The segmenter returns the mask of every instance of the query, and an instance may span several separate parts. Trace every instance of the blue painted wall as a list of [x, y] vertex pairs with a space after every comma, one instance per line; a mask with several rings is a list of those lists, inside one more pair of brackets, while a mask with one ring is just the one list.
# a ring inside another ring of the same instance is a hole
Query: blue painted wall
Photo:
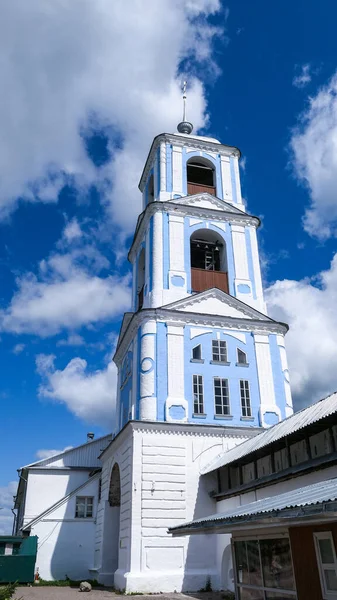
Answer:
[[275, 334], [273, 335], [269, 335], [270, 349], [272, 368], [274, 384], [276, 402], [278, 406], [281, 410], [282, 419], [286, 418], [285, 409], [286, 404], [286, 400], [284, 382], [284, 377], [282, 369], [281, 359], [279, 347], [277, 343], [277, 338]]
[[132, 390], [132, 374], [133, 356], [132, 351], [129, 350], [126, 354], [123, 361], [120, 375], [119, 380], [120, 389], [119, 398], [120, 403], [119, 407], [120, 423], [120, 429], [124, 426], [131, 417], [130, 412], [130, 394]]

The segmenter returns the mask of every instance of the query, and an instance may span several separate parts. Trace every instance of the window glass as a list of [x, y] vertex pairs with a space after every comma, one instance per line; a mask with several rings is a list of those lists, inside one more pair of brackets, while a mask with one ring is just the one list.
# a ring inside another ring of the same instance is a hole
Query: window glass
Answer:
[[336, 573], [335, 569], [325, 569], [324, 572], [326, 587], [328, 591], [337, 591], [337, 580]]
[[238, 348], [237, 351], [237, 355], [238, 361], [236, 361], [240, 364], [247, 364], [247, 357], [246, 353]]
[[296, 597], [293, 595], [288, 594], [283, 592], [269, 592], [271, 591], [267, 592], [266, 591], [265, 600], [287, 600], [291, 598], [293, 600], [295, 600]]
[[194, 409], [194, 413], [197, 414], [203, 414], [204, 409], [203, 406], [203, 379], [201, 375], [193, 375], [193, 389]]
[[265, 600], [264, 592], [261, 590], [256, 590], [248, 588], [241, 588], [239, 592], [239, 596], [240, 600]]
[[78, 518], [89, 518], [93, 516], [93, 497], [76, 497], [76, 506], [75, 517]]
[[334, 558], [331, 540], [327, 538], [328, 539], [320, 539], [318, 540], [320, 552], [321, 560], [323, 564], [329, 564], [334, 563]]
[[215, 415], [230, 415], [230, 410], [229, 389], [228, 380], [226, 379], [216, 377], [214, 380], [214, 391], [215, 411]]
[[192, 358], [196, 360], [201, 360], [201, 346], [200, 344], [193, 348], [192, 353]]
[[248, 380], [240, 380], [240, 388], [241, 406], [242, 416], [245, 417], [250, 417], [252, 416], [251, 405], [250, 397], [249, 382]]
[[256, 540], [251, 540], [246, 542], [248, 563], [249, 575], [249, 580], [251, 585], [260, 586], [263, 584], [262, 579], [259, 550], [259, 542]]
[[331, 531], [329, 531], [314, 533], [314, 537], [316, 545], [316, 551], [319, 571], [320, 571], [321, 584], [324, 597], [331, 592], [337, 592], [337, 564], [334, 543]]
[[265, 540], [260, 540], [261, 557], [264, 581], [264, 587], [294, 590], [294, 583], [289, 540], [285, 539], [267, 539]]
[[12, 554], [14, 555], [18, 555], [19, 553], [20, 548], [21, 544], [19, 543], [14, 543], [13, 545], [13, 549]]
[[247, 557], [246, 542], [245, 541], [241, 542], [235, 542], [235, 551], [236, 567], [238, 583], [244, 583], [249, 584], [249, 575]]
[[212, 340], [212, 360], [216, 362], [227, 362], [227, 346], [226, 341], [222, 340]]
[[0, 543], [0, 555], [4, 555], [5, 553], [5, 548], [6, 544], [4, 543]]

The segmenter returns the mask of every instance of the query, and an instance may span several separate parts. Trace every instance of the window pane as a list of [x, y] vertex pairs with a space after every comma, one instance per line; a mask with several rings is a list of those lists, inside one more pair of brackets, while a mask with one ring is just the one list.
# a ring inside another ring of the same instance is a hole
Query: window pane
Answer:
[[236, 567], [238, 583], [249, 583], [249, 575], [247, 561], [246, 546], [246, 542], [234, 542], [235, 549]]
[[260, 540], [262, 564], [264, 579], [264, 583], [266, 587], [275, 588], [280, 588], [294, 590], [294, 585], [293, 574], [289, 540], [285, 539], [277, 539], [275, 540]]
[[262, 577], [260, 561], [259, 550], [259, 542], [256, 540], [247, 541], [247, 550], [248, 562], [250, 585], [261, 586], [262, 584]]
[[240, 588], [239, 595], [240, 600], [264, 600], [264, 592], [259, 590], [255, 590], [244, 588]]
[[287, 600], [289, 599], [296, 600], [296, 596], [292, 595], [282, 592], [266, 592], [266, 600]]
[[247, 364], [247, 360], [246, 353], [239, 349], [237, 350], [238, 356], [238, 363], [241, 364]]
[[322, 564], [333, 564], [334, 562], [334, 558], [333, 551], [330, 539], [320, 539], [318, 540]]
[[192, 353], [193, 359], [198, 360], [202, 359], [201, 358], [201, 345], [197, 345], [199, 346], [194, 347], [192, 351]]
[[335, 569], [324, 569], [324, 574], [326, 585], [326, 589], [329, 591], [337, 591], [337, 579]]

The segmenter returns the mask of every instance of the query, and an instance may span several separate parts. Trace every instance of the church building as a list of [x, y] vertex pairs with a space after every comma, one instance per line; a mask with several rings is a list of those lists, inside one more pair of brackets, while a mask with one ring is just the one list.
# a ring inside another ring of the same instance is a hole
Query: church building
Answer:
[[[212, 138], [194, 135], [192, 125], [184, 120], [174, 134], [162, 133], [153, 140], [140, 180], [142, 207], [128, 257], [133, 269], [132, 310], [124, 315], [114, 360], [119, 370], [115, 434], [61, 455], [26, 467], [19, 486], [17, 530], [39, 536], [38, 564], [43, 578], [90, 577], [128, 592], [200, 591], [210, 578], [213, 589], [226, 589], [228, 575], [223, 558], [228, 555], [228, 538], [214, 535], [172, 537], [168, 529], [215, 512], [216, 477], [201, 478], [200, 474], [216, 457], [289, 416], [293, 412], [284, 339], [288, 327], [267, 316], [263, 292], [256, 231], [260, 224], [259, 218], [246, 212], [241, 194], [239, 168], [240, 150]], [[27, 511], [31, 471], [40, 472], [40, 483], [35, 485], [34, 494], [40, 493], [41, 512]], [[43, 505], [43, 480], [56, 481], [61, 472], [68, 484]], [[83, 554], [83, 561], [72, 570], [72, 560]], [[77, 468], [82, 473], [73, 484], [71, 479]], [[60, 523], [48, 537], [58, 519]]]

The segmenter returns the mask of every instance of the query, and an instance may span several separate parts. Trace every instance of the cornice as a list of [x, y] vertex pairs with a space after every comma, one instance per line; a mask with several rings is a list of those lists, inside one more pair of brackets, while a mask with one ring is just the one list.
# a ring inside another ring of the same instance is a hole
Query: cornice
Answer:
[[139, 327], [145, 322], [149, 320], [154, 320], [157, 322], [174, 323], [180, 325], [196, 325], [254, 332], [255, 333], [279, 333], [285, 335], [288, 330], [288, 326], [282, 323], [270, 320], [266, 321], [262, 320], [231, 317], [225, 317], [218, 315], [212, 315], [201, 313], [190, 313], [177, 310], [161, 308], [155, 308], [151, 309], [143, 309], [134, 314], [122, 338], [119, 342], [113, 359], [118, 368], [121, 364], [121, 361], [135, 334]]
[[173, 435], [195, 436], [224, 438], [253, 437], [262, 431], [262, 427], [237, 427], [214, 425], [206, 425], [190, 423], [172, 423], [164, 421], [131, 421], [130, 424], [134, 432], [139, 433], [152, 433], [158, 435], [164, 434]]
[[162, 133], [155, 137], [152, 143], [138, 186], [141, 192], [143, 192], [145, 183], [157, 149], [161, 142], [167, 142], [179, 147], [183, 147], [194, 148], [198, 150], [202, 150], [208, 152], [215, 152], [223, 156], [233, 156], [240, 158], [241, 154], [240, 150], [236, 147], [221, 144], [198, 138], [181, 136], [178, 134]]
[[214, 221], [234, 223], [237, 225], [247, 226], [248, 225], [258, 228], [260, 224], [259, 218], [245, 213], [224, 210], [222, 211], [215, 209], [190, 205], [178, 204], [172, 201], [154, 201], [149, 204], [140, 216], [140, 220], [135, 232], [131, 247], [128, 254], [129, 261], [132, 262], [135, 256], [136, 248], [142, 239], [149, 220], [154, 213], [159, 211], [185, 217], [186, 215], [203, 219], [208, 219]]

